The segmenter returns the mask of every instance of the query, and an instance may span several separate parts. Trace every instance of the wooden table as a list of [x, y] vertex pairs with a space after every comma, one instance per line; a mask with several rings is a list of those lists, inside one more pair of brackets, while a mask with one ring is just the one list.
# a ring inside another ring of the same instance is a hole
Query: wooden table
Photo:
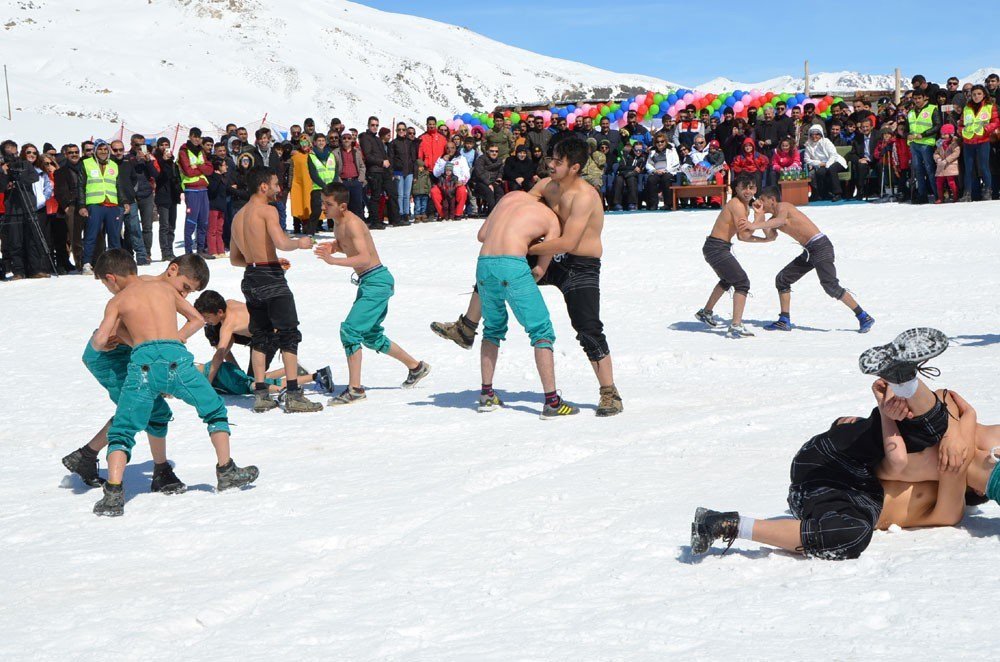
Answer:
[[678, 210], [678, 198], [693, 198], [702, 197], [707, 198], [715, 196], [721, 197], [723, 208], [728, 201], [728, 187], [724, 184], [705, 184], [703, 185], [693, 185], [671, 186], [670, 188], [672, 195], [672, 210]]
[[788, 202], [798, 206], [804, 206], [809, 204], [809, 186], [810, 182], [807, 178], [806, 180], [779, 180], [782, 198], [782, 202]]

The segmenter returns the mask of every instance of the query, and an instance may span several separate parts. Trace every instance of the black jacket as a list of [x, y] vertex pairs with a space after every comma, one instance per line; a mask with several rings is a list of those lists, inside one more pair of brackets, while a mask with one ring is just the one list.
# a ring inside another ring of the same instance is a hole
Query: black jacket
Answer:
[[115, 162], [119, 170], [118, 177], [119, 204], [133, 204], [136, 200], [136, 192], [137, 176], [132, 163], [124, 159]]
[[[865, 157], [864, 142], [866, 136], [858, 132], [851, 144], [851, 150], [848, 156], [850, 160], [857, 160]], [[867, 136], [869, 141], [867, 158], [874, 163], [875, 160], [874, 153], [878, 145], [879, 139], [874, 131]]]
[[181, 189], [179, 169], [174, 159], [166, 160], [156, 156], [155, 189], [154, 200], [157, 206], [176, 205], [180, 203]]
[[370, 131], [366, 131], [359, 134], [358, 140], [367, 172], [371, 173], [376, 172], [382, 172], [386, 170], [382, 162], [388, 159], [388, 153], [386, 145], [380, 137]]
[[225, 212], [227, 208], [229, 188], [227, 182], [229, 178], [216, 172], [208, 177], [208, 190], [209, 206], [210, 210]]
[[526, 183], [530, 183], [534, 175], [538, 165], [529, 157], [520, 162], [515, 154], [506, 159], [503, 168], [503, 179], [512, 183], [519, 177], [524, 179]]
[[[36, 208], [36, 200], [31, 187], [39, 180], [39, 176], [35, 169], [25, 161], [20, 159], [15, 162], [15, 167], [20, 168], [18, 176], [13, 172], [5, 174], [0, 169], [0, 191], [5, 193], [4, 202], [7, 216], [34, 212]], [[19, 183], [24, 189], [28, 197], [26, 201], [14, 186]]]
[[418, 141], [407, 138], [397, 138], [391, 140], [388, 146], [388, 153], [391, 166], [393, 173], [398, 172], [405, 176], [414, 174], [416, 169], [415, 162], [417, 158]]
[[[645, 151], [641, 154], [637, 155], [630, 150], [623, 153], [621, 159], [618, 170], [618, 176], [628, 179], [643, 173], [645, 170], [645, 165], [649, 154]], [[640, 172], [636, 173], [634, 168], [639, 168]]]
[[475, 182], [489, 186], [493, 184], [497, 179], [502, 179], [505, 163], [498, 158], [493, 160], [485, 154], [477, 158], [474, 164], [472, 174], [472, 178]]
[[[785, 137], [794, 138], [794, 123], [791, 117], [786, 115], [780, 115], [775, 118], [774, 123], [777, 128], [778, 139]], [[777, 142], [774, 147], [777, 148]]]
[[[760, 152], [769, 157], [771, 156], [777, 147], [780, 136], [779, 128], [775, 120], [758, 119], [753, 129], [753, 136]], [[762, 141], [769, 141], [769, 144], [763, 146]]]
[[76, 207], [78, 202], [77, 196], [81, 174], [79, 169], [79, 165], [73, 166], [68, 163], [66, 165], [56, 170], [54, 174], [54, 195], [59, 205], [59, 211], [60, 215], [65, 214], [66, 207]]
[[146, 161], [138, 158], [138, 155], [133, 151], [126, 153], [125, 160], [130, 163], [134, 174], [134, 178], [135, 196], [140, 199], [144, 199], [152, 195], [154, 191], [151, 180], [155, 178], [155, 170], [150, 161]]

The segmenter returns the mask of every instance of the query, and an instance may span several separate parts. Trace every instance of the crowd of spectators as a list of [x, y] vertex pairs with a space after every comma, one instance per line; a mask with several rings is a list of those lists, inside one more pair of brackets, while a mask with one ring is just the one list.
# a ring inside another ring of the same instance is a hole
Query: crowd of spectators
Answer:
[[[149, 141], [137, 133], [125, 141], [86, 141], [62, 146], [0, 143], [0, 223], [4, 278], [44, 278], [54, 274], [86, 272], [106, 246], [131, 249], [140, 265], [153, 261], [155, 226], [160, 260], [173, 259], [179, 224], [184, 251], [212, 258], [226, 255], [232, 218], [249, 199], [249, 171], [260, 166], [277, 172], [283, 193], [275, 204], [284, 230], [311, 235], [323, 228], [320, 188], [332, 181], [342, 182], [350, 191], [350, 209], [375, 230], [426, 222], [485, 216], [507, 191], [529, 190], [548, 174], [548, 159], [555, 144], [573, 135], [588, 142], [591, 156], [581, 176], [600, 191], [608, 211], [653, 210], [669, 203], [671, 186], [684, 185], [696, 171], [724, 184], [732, 173], [751, 173], [763, 187], [786, 179], [809, 179], [811, 200], [879, 199], [922, 204], [998, 198], [1000, 181], [998, 102], [1000, 79], [993, 73], [980, 85], [949, 78], [944, 89], [916, 75], [912, 88], [897, 105], [885, 97], [873, 105], [861, 100], [833, 105], [829, 119], [820, 117], [811, 103], [789, 109], [782, 101], [738, 115], [726, 107], [720, 120], [690, 106], [676, 118], [664, 116], [659, 127], [644, 127], [630, 111], [623, 126], [612, 130], [609, 118], [578, 117], [573, 127], [557, 116], [546, 127], [541, 115], [526, 113], [515, 127], [503, 113], [496, 113], [492, 128], [461, 126], [454, 133], [432, 116], [421, 130], [400, 121], [390, 129], [371, 116], [364, 131], [348, 127], [335, 117], [323, 133], [310, 118], [277, 139], [268, 128], [257, 129], [252, 140], [247, 129], [230, 123], [217, 140], [192, 127], [185, 143], [175, 146], [165, 137]], [[719, 207], [720, 198], [688, 199], [687, 206]]]

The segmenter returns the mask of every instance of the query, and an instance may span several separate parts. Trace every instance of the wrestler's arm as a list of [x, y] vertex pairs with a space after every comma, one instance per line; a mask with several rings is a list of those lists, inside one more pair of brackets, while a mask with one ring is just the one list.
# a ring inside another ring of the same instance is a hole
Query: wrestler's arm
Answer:
[[548, 240], [530, 247], [528, 253], [532, 255], [553, 255], [572, 252], [579, 244], [589, 221], [590, 213], [589, 205], [583, 200], [579, 200], [575, 194], [572, 199], [565, 203], [569, 206], [567, 221], [563, 227], [561, 236], [553, 240]]
[[222, 324], [220, 330], [219, 340], [216, 346], [216, 350], [212, 358], [211, 365], [208, 377], [209, 382], [213, 383], [218, 371], [227, 358], [232, 356], [231, 351], [233, 340], [232, 325], [225, 323], [230, 320], [227, 318]]
[[98, 328], [94, 333], [91, 340], [91, 344], [94, 349], [98, 351], [106, 351], [109, 349], [108, 342], [112, 336], [118, 324], [119, 317], [118, 312], [118, 302], [116, 296], [106, 305], [104, 317]]
[[[536, 281], [540, 280], [546, 273], [552, 261], [552, 255], [543, 255], [538, 257], [535, 267], [532, 270], [532, 274]], [[552, 218], [544, 239], [559, 237], [560, 232], [560, 228], [557, 218]]]
[[269, 206], [262, 211], [265, 215], [265, 224], [268, 235], [271, 239], [276, 249], [284, 251], [293, 251], [300, 248], [304, 249], [312, 246], [312, 240], [308, 237], [301, 237], [298, 239], [293, 239], [281, 228], [277, 210]]
[[528, 191], [528, 194], [541, 201], [544, 201], [544, 191], [551, 181], [551, 177], [546, 177], [538, 182], [537, 184]]
[[963, 517], [965, 506], [965, 496], [967, 489], [967, 474], [971, 458], [964, 461], [959, 470], [940, 474], [937, 498], [934, 508], [928, 512], [909, 521], [907, 525], [913, 527], [930, 526], [953, 526], [958, 524]]
[[344, 240], [350, 239], [350, 245], [354, 245], [358, 252], [356, 255], [342, 258], [334, 257], [330, 251], [330, 244], [325, 244], [317, 247], [314, 253], [321, 259], [331, 265], [348, 267], [354, 269], [368, 265], [371, 260], [370, 254], [367, 249], [368, 241], [357, 241], [355, 225], [362, 222], [358, 219], [344, 225]]
[[194, 306], [176, 292], [174, 299], [176, 312], [182, 315], [187, 321], [178, 332], [181, 341], [186, 343], [188, 339], [204, 327], [205, 322], [203, 317], [194, 307]]

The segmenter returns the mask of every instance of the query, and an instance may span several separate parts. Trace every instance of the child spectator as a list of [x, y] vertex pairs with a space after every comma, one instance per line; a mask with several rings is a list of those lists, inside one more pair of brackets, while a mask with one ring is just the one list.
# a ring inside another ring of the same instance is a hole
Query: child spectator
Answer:
[[784, 137], [779, 142], [771, 161], [771, 167], [776, 177], [780, 178], [781, 173], [791, 170], [801, 170], [801, 162], [799, 150], [795, 148], [791, 137]]
[[958, 161], [961, 149], [955, 134], [955, 127], [951, 124], [944, 124], [941, 129], [941, 138], [938, 142], [934, 155], [934, 160], [936, 164], [936, 180], [937, 196], [934, 204], [940, 204], [943, 200], [946, 186], [950, 193], [952, 202], [956, 202], [958, 197], [957, 178], [959, 174], [959, 168]]
[[225, 245], [223, 239], [223, 233], [226, 212], [228, 207], [228, 164], [224, 158], [213, 157], [212, 162], [214, 173], [208, 176], [209, 220], [207, 243], [208, 253], [216, 258], [225, 257]]
[[770, 164], [767, 157], [757, 151], [755, 140], [748, 136], [743, 139], [741, 152], [732, 161], [732, 169], [735, 174], [740, 174], [745, 173], [753, 175], [757, 184], [758, 190], [764, 187], [764, 175], [768, 170]]
[[600, 191], [606, 162], [605, 154], [597, 148], [597, 142], [595, 138], [588, 138], [587, 141], [589, 153], [589, 158], [581, 173], [582, 178]]
[[875, 151], [875, 157], [880, 163], [884, 173], [883, 177], [887, 187], [890, 181], [899, 191], [898, 199], [902, 200], [908, 198], [908, 184], [911, 155], [907, 141], [908, 129], [904, 121], [897, 125], [887, 122], [888, 126], [883, 130], [881, 139]]
[[416, 162], [416, 169], [411, 190], [413, 196], [415, 220], [417, 222], [423, 222], [427, 220], [427, 208], [431, 186], [430, 172], [427, 168], [423, 160], [418, 159]]
[[456, 220], [456, 204], [457, 192], [460, 185], [458, 180], [454, 174], [454, 166], [452, 162], [447, 162], [444, 167], [443, 174], [438, 180], [437, 187], [440, 192], [441, 198], [439, 206], [439, 216], [441, 220]]
[[613, 197], [613, 210], [618, 211], [623, 210], [623, 203], [630, 212], [638, 209], [639, 192], [644, 189], [644, 178], [646, 158], [642, 143], [636, 142], [623, 152], [614, 186]]

